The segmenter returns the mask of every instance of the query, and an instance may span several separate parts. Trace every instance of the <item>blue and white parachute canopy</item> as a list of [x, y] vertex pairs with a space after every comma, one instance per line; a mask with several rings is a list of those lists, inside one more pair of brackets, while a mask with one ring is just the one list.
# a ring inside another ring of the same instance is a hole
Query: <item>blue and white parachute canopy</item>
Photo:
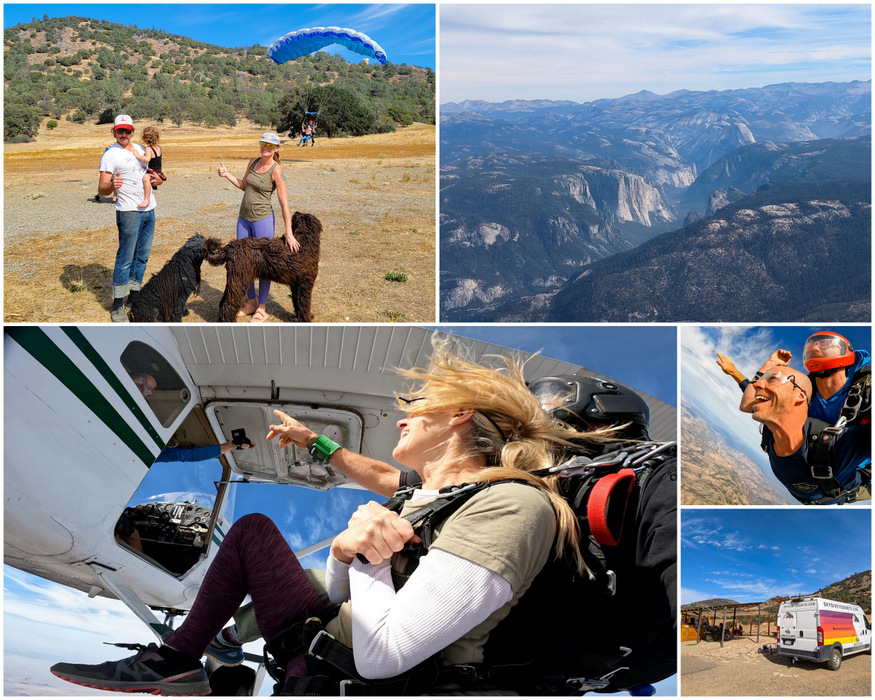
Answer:
[[336, 27], [317, 27], [297, 30], [289, 33], [278, 39], [268, 47], [267, 54], [272, 60], [279, 64], [310, 54], [333, 44], [337, 44], [366, 57], [375, 59], [382, 64], [387, 63], [387, 56], [382, 47], [366, 35], [352, 29]]

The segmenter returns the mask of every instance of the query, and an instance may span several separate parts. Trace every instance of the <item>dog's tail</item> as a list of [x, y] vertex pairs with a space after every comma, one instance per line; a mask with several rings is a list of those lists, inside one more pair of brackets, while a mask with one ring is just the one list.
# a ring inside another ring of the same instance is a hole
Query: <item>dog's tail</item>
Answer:
[[204, 245], [206, 252], [206, 258], [211, 265], [216, 266], [225, 264], [229, 258], [228, 252], [223, 242], [218, 239], [213, 237], [205, 238]]

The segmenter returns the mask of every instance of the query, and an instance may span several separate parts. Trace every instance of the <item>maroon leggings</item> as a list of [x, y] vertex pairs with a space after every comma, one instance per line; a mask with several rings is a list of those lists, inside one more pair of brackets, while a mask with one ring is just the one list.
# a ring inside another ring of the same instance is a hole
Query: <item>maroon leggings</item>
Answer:
[[298, 618], [319, 613], [325, 608], [317, 593], [285, 539], [270, 519], [262, 514], [250, 514], [241, 518], [231, 527], [205, 577], [191, 610], [180, 627], [163, 641], [181, 653], [200, 659], [207, 647], [237, 610], [247, 594], [251, 595], [257, 625], [265, 640], [269, 640], [278, 632]]

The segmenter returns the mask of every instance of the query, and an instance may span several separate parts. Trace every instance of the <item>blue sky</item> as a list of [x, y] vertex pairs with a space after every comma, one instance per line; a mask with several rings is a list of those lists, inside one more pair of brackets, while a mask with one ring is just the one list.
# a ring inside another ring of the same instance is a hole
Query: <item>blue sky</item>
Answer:
[[869, 510], [796, 508], [748, 509], [688, 509], [681, 510], [681, 603], [685, 604], [720, 597], [742, 602], [762, 602], [776, 595], [811, 594], [823, 587], [857, 573], [871, 569], [871, 514]]
[[582, 102], [623, 96], [645, 89], [662, 95], [678, 89], [721, 90], [762, 86], [783, 82], [810, 82], [864, 80], [871, 79], [871, 9], [869, 4], [844, 5], [830, 4], [548, 4], [527, 3], [521, 4], [442, 4], [440, 31], [440, 103], [474, 100], [549, 99]]
[[677, 406], [676, 356], [677, 332], [675, 326], [526, 326], [522, 325], [492, 326], [458, 326], [449, 325], [439, 327], [444, 331], [478, 340], [496, 343], [531, 353], [540, 351], [543, 356], [579, 365], [646, 393], [672, 406]]
[[773, 477], [767, 458], [760, 448], [759, 425], [747, 414], [737, 410], [742, 395], [736, 383], [722, 371], [716, 363], [716, 352], [727, 355], [745, 376], [751, 377], [776, 349], [788, 349], [793, 355], [789, 366], [804, 370], [801, 360], [804, 341], [813, 333], [820, 330], [831, 330], [846, 336], [856, 349], [871, 351], [871, 329], [866, 326], [770, 326], [766, 327], [716, 326], [690, 326], [681, 328], [681, 405], [696, 416], [704, 418], [711, 427], [728, 438], [731, 446], [741, 450], [759, 466], [768, 479], [783, 489]]
[[[60, 660], [93, 663], [124, 656], [121, 651], [104, 646], [102, 642], [152, 642], [143, 625], [118, 601], [90, 599], [84, 594], [4, 566], [4, 688], [6, 695], [100, 695], [105, 694], [59, 681], [47, 671], [50, 665]], [[577, 364], [641, 390], [676, 406], [676, 327], [640, 326], [627, 327], [583, 326], [508, 326], [441, 327], [445, 331], [528, 352], [542, 351], [544, 356]], [[385, 500], [366, 491], [342, 489], [320, 492], [292, 486], [241, 484], [233, 487], [231, 511], [234, 519], [252, 511], [266, 513], [280, 528], [292, 548], [296, 550], [334, 535], [345, 527], [349, 516], [358, 505], [369, 500]], [[159, 494], [163, 500], [198, 498], [200, 505], [212, 506], [213, 481], [222, 475], [218, 461], [196, 464], [156, 463], [131, 502], [142, 503]], [[324, 568], [325, 551], [301, 560], [305, 567]], [[658, 684], [659, 695], [676, 695], [675, 676]], [[260, 654], [260, 645], [253, 643], [250, 650]]]
[[[220, 3], [198, 4], [120, 4], [116, 3], [70, 4], [32, 4], [4, 3], [4, 28], [47, 15], [51, 17], [81, 16], [151, 29], [158, 29], [227, 48], [250, 46], [256, 44], [266, 46], [290, 31], [317, 26], [336, 26], [352, 28], [369, 36], [384, 48], [390, 61], [398, 65], [403, 63], [435, 69], [435, 6], [431, 4], [306, 4], [284, 3], [278, 4]], [[332, 53], [338, 53], [351, 62], [360, 62], [363, 57], [336, 46], [325, 49]]]

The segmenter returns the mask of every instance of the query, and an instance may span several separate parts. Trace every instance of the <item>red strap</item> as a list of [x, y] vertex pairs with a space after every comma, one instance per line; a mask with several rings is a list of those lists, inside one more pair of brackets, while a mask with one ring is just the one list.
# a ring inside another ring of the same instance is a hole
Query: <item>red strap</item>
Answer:
[[[587, 506], [587, 514], [591, 533], [600, 545], [615, 546], [619, 544], [626, 515], [626, 510], [631, 492], [636, 482], [636, 478], [634, 470], [630, 468], [602, 477], [593, 488]], [[608, 513], [611, 506], [611, 499], [617, 489], [620, 489], [619, 494], [622, 498], [622, 517], [619, 522], [618, 531], [615, 536], [610, 527]], [[627, 486], [623, 492], [623, 483]]]

